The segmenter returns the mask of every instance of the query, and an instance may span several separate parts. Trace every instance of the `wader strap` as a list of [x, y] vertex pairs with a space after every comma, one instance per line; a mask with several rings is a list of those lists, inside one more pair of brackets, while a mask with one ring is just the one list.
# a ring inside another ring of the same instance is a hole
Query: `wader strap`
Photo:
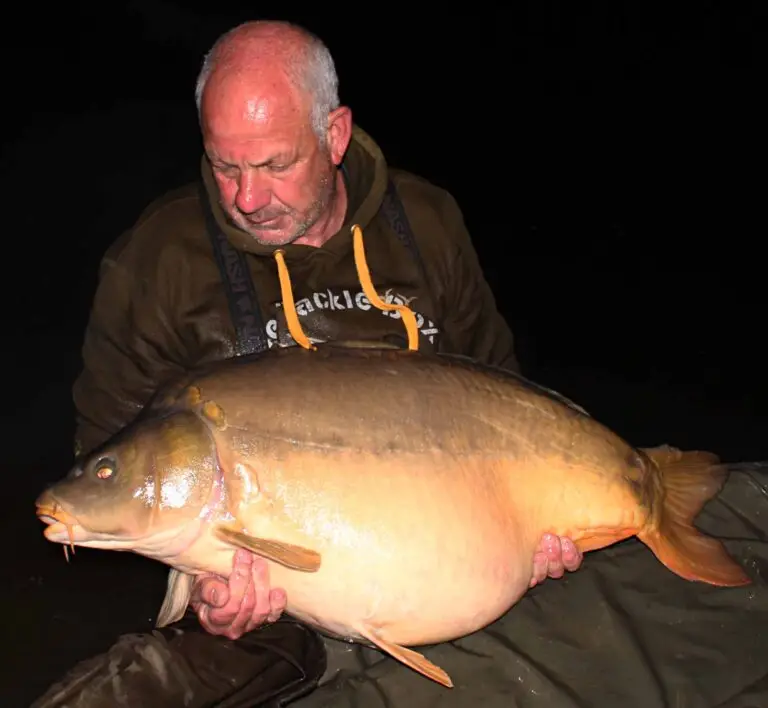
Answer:
[[[426, 268], [419, 250], [402, 202], [398, 195], [393, 181], [389, 178], [382, 205], [382, 213], [393, 228], [399, 239], [411, 253], [417, 265], [423, 286], [427, 292], [431, 290]], [[439, 328], [439, 322], [434, 320], [435, 326]]]
[[424, 287], [429, 288], [429, 282], [426, 275], [426, 269], [417, 246], [413, 232], [401, 201], [392, 180], [388, 179], [387, 186], [381, 208], [383, 214], [395, 232], [399, 239], [411, 252], [417, 264]]
[[233, 247], [215, 220], [204, 185], [200, 183], [200, 200], [205, 216], [206, 227], [225, 289], [231, 317], [236, 333], [236, 355], [241, 356], [264, 351], [269, 347], [259, 305], [249, 268], [244, 253]]

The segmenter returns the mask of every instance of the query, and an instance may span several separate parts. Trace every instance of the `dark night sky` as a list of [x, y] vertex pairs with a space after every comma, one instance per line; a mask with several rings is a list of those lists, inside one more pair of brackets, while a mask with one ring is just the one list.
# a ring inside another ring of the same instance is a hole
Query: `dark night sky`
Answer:
[[[520, 357], [531, 375], [566, 382], [564, 371], [577, 370], [739, 402], [751, 410], [763, 407], [768, 391], [763, 364], [763, 217], [765, 145], [761, 96], [765, 82], [764, 4], [688, 3], [675, 3], [676, 11], [637, 2], [583, 3], [528, 2], [509, 9], [413, 17], [406, 9], [344, 19], [332, 11], [276, 16], [301, 22], [325, 38], [336, 58], [343, 100], [352, 106], [357, 121], [379, 141], [391, 163], [412, 170], [448, 188], [460, 201], [496, 297], [519, 339]], [[23, 396], [33, 387], [68, 386], [79, 365], [79, 348], [101, 253], [153, 197], [195, 175], [200, 151], [193, 97], [194, 80], [203, 54], [220, 32], [253, 16], [250, 3], [224, 3], [230, 14], [213, 14], [214, 3], [137, 0], [130, 2], [61, 4], [46, 13], [31, 4], [5, 48], [3, 179], [5, 197], [5, 280], [12, 319], [11, 356], [37, 372], [16, 383]], [[23, 267], [33, 274], [23, 290], [14, 279]]]

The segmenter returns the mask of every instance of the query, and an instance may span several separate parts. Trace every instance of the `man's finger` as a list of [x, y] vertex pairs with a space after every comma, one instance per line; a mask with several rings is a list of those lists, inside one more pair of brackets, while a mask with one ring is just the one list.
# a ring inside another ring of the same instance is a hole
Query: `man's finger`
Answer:
[[204, 601], [200, 601], [194, 606], [199, 622], [207, 632], [216, 635], [224, 635], [229, 624], [216, 622], [216, 618], [211, 617], [212, 612], [218, 612], [220, 608], [213, 608]]
[[551, 534], [544, 534], [540, 545], [540, 549], [545, 555], [547, 559], [547, 567], [546, 576], [552, 578], [561, 578], [564, 574], [564, 567], [562, 561], [562, 553], [561, 540], [557, 535]]
[[237, 548], [233, 558], [233, 570], [237, 570], [239, 569], [246, 573], [249, 572], [254, 562], [258, 558], [252, 553], [242, 548]]
[[[256, 601], [256, 592], [251, 572], [247, 577], [247, 585], [237, 612], [230, 625], [227, 635], [230, 639], [237, 639], [247, 631], [252, 617]], [[239, 569], [236, 573], [242, 572]]]
[[534, 556], [532, 577], [530, 582], [529, 587], [533, 587], [539, 583], [543, 582], [547, 578], [548, 570], [548, 560], [547, 555], [543, 552], [539, 551]]
[[199, 595], [198, 599], [214, 608], [225, 606], [229, 599], [229, 591], [225, 580], [215, 576], [211, 576], [203, 579], [200, 583]]
[[265, 559], [257, 558], [254, 562], [252, 570], [252, 574], [255, 591], [255, 596], [256, 602], [254, 607], [253, 620], [259, 623], [263, 623], [269, 615], [271, 609], [270, 602], [270, 596], [271, 592], [269, 568], [268, 564]]
[[562, 558], [562, 562], [565, 568], [569, 571], [575, 571], [580, 567], [583, 559], [583, 555], [577, 548], [572, 540], [565, 538], [561, 540]]
[[[210, 625], [216, 625], [219, 629], [227, 630], [235, 620], [243, 601], [249, 580], [251, 563], [250, 554], [246, 552], [242, 553], [238, 551], [235, 555], [233, 565], [233, 571], [227, 580], [222, 580], [221, 584], [217, 584], [215, 589], [216, 603], [210, 603], [205, 615]], [[226, 633], [217, 630], [217, 634]]]
[[269, 621], [271, 612], [271, 593], [269, 571], [268, 563], [264, 559], [256, 557], [254, 560], [252, 568], [252, 583], [254, 590], [254, 603], [249, 620], [243, 631], [251, 631]]
[[269, 602], [270, 600], [270, 612], [267, 621], [272, 622], [276, 622], [285, 610], [287, 606], [287, 595], [284, 589], [280, 588], [270, 590]]

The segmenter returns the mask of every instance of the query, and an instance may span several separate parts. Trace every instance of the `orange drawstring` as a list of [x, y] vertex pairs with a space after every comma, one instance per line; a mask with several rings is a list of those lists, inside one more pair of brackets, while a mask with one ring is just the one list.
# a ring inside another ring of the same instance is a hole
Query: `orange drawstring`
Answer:
[[[408, 348], [413, 351], [417, 351], [419, 346], [419, 338], [418, 325], [415, 314], [407, 305], [387, 303], [379, 297], [373, 285], [365, 256], [362, 230], [359, 225], [352, 225], [354, 252], [354, 258], [359, 280], [365, 295], [374, 306], [383, 311], [396, 311], [400, 312], [408, 337]], [[277, 249], [274, 254], [277, 265], [284, 309], [288, 328], [291, 335], [298, 344], [306, 349], [316, 350], [302, 329], [295, 306], [289, 272], [285, 261], [283, 249]]]

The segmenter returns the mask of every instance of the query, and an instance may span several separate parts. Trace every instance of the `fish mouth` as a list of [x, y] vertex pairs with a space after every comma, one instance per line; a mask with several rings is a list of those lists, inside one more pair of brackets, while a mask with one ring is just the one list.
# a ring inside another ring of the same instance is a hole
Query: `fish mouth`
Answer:
[[67, 544], [71, 547], [74, 553], [74, 547], [76, 540], [76, 531], [82, 531], [82, 527], [74, 516], [70, 513], [63, 509], [59, 503], [55, 501], [50, 501], [37, 505], [37, 517], [48, 526], [44, 531], [44, 537], [50, 541]]

